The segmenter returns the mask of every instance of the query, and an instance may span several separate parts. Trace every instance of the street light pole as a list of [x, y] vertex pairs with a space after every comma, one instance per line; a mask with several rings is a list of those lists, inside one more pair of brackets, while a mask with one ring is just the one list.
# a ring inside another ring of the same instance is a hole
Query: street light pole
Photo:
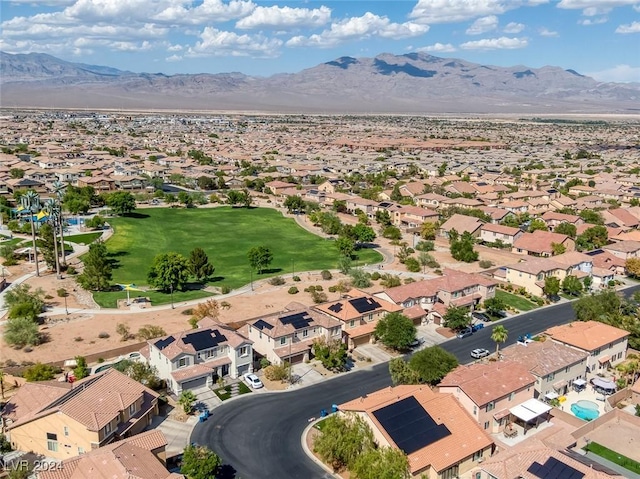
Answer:
[[170, 284], [171, 300], [171, 305], [172, 309], [175, 309], [175, 307], [173, 299], [173, 292], [174, 288], [172, 283]]
[[250, 268], [250, 283], [251, 291], [255, 290], [253, 289], [252, 274], [252, 268]]

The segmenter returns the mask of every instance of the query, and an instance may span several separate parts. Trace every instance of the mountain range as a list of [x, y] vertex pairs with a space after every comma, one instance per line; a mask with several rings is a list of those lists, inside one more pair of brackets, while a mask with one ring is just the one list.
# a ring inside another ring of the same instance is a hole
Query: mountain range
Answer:
[[342, 57], [296, 73], [259, 77], [239, 73], [166, 75], [161, 73], [136, 73], [108, 67], [68, 62], [43, 53], [11, 54], [0, 52], [0, 85], [2, 89], [2, 107], [114, 109], [154, 109], [212, 111], [232, 110], [242, 111], [332, 113], [638, 113], [640, 109], [640, 83], [603, 83], [574, 71], [550, 66], [532, 68], [524, 66], [502, 67], [478, 64], [459, 59], [436, 57], [425, 53], [381, 54], [373, 58]]

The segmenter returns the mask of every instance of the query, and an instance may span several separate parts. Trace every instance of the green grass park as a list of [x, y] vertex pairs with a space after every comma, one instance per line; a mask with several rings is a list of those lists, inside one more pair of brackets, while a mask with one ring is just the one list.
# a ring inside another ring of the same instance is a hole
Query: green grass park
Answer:
[[[250, 283], [252, 275], [254, 280], [295, 272], [336, 268], [339, 255], [333, 241], [321, 238], [304, 230], [293, 219], [284, 217], [276, 210], [265, 208], [242, 208], [221, 207], [215, 208], [172, 209], [168, 208], [139, 210], [129, 216], [109, 218], [109, 223], [114, 227], [114, 234], [106, 243], [113, 265], [113, 283], [147, 285], [147, 274], [156, 254], [175, 251], [188, 258], [191, 251], [197, 247], [203, 248], [216, 269], [206, 285], [219, 287], [224, 286], [234, 289]], [[264, 274], [258, 275], [250, 269], [247, 254], [250, 248], [262, 245], [269, 247], [273, 254], [273, 262]], [[96, 292], [93, 297], [101, 307], [115, 307], [117, 300], [127, 297], [125, 292]], [[209, 292], [203, 290], [200, 284], [186, 290], [174, 292], [174, 301], [179, 302], [209, 296]], [[382, 256], [374, 249], [360, 249], [354, 264], [372, 264], [382, 260]], [[171, 301], [170, 294], [156, 291], [147, 291], [139, 293], [132, 292], [132, 297], [138, 294], [150, 297], [153, 305], [165, 304]]]

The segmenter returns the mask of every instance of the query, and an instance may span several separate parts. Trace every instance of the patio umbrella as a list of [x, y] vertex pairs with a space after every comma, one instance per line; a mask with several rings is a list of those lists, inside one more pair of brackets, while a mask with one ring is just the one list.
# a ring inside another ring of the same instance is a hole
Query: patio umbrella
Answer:
[[122, 288], [121, 289], [126, 291], [127, 293], [127, 305], [130, 305], [130, 291], [144, 291], [141, 289], [137, 288], [135, 284], [131, 283], [132, 284], [121, 284], [117, 285]]
[[597, 387], [599, 387], [606, 390], [614, 390], [616, 389], [616, 385], [614, 382], [597, 377], [592, 380], [593, 385]]

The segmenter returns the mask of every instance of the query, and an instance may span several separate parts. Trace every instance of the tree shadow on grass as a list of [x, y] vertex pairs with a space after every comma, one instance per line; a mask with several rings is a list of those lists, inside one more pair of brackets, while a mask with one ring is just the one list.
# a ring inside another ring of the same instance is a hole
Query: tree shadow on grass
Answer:
[[126, 251], [120, 251], [116, 252], [111, 252], [107, 254], [107, 261], [113, 270], [117, 269], [121, 267], [120, 261], [116, 258], [129, 255], [130, 253]]
[[184, 291], [188, 291], [201, 290], [205, 288], [206, 288], [206, 283], [196, 282], [188, 282], [190, 283], [186, 283], [184, 287]]
[[138, 219], [143, 219], [148, 218], [151, 216], [150, 215], [142, 213], [136, 212], [130, 212], [132, 213], [127, 213], [121, 216], [123, 216], [124, 217]]
[[268, 269], [263, 269], [259, 275], [260, 276], [262, 276], [268, 274], [272, 274], [281, 272], [284, 269], [280, 268], [272, 268]]
[[213, 277], [207, 278], [206, 281], [208, 283], [214, 283], [219, 282], [224, 280], [226, 278], [223, 276], [215, 276]]

